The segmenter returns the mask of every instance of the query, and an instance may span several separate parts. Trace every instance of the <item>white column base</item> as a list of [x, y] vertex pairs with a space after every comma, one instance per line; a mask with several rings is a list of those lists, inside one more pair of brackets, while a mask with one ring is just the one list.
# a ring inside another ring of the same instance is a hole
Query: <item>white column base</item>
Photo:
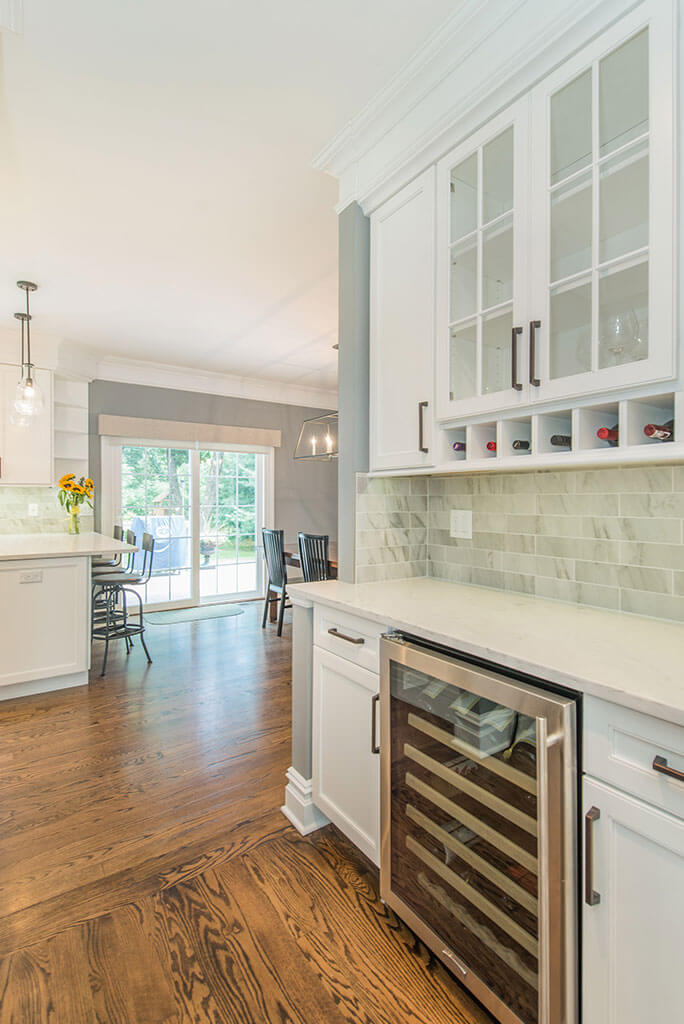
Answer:
[[280, 809], [300, 834], [307, 835], [329, 823], [329, 819], [314, 805], [312, 798], [312, 780], [304, 778], [291, 766], [287, 771], [288, 784], [285, 791], [285, 803]]

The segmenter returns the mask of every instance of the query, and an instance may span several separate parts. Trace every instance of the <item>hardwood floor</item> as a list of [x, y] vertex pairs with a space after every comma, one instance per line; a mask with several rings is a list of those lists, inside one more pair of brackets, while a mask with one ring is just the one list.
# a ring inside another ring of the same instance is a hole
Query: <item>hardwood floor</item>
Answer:
[[485, 1024], [490, 1018], [378, 899], [376, 870], [332, 826], [303, 839], [279, 812], [290, 755], [290, 626], [278, 640], [273, 627], [260, 630], [260, 606], [249, 604], [241, 617], [150, 627], [147, 636], [154, 663], [148, 667], [138, 643], [128, 660], [120, 643], [111, 651], [108, 677], [93, 675], [90, 687], [0, 704], [0, 1024], [325, 1024]]

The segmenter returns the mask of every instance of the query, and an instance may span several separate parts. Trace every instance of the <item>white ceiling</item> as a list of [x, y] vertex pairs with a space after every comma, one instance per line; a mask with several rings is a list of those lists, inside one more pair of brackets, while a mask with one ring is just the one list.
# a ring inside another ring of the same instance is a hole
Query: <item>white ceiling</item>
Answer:
[[35, 356], [38, 362], [41, 328], [109, 357], [144, 360], [325, 389], [336, 387], [337, 281], [336, 182], [309, 167], [314, 154], [373, 96], [453, 10], [458, 0], [249, 0], [24, 0], [24, 34], [0, 33], [0, 322], [7, 326], [22, 297], [13, 283], [21, 276], [36, 280], [41, 288], [33, 299]]

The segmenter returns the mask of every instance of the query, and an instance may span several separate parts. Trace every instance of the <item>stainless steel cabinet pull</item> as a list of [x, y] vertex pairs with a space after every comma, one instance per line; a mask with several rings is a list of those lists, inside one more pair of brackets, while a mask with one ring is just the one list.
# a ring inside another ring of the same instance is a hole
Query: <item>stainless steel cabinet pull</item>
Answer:
[[427, 401], [418, 402], [419, 433], [419, 452], [427, 454], [429, 450], [424, 443], [424, 410], [429, 406]]
[[600, 817], [600, 810], [593, 805], [585, 815], [585, 903], [590, 906], [595, 906], [599, 904], [601, 899], [600, 894], [593, 889], [594, 860], [593, 839], [593, 825]]
[[514, 390], [521, 391], [523, 386], [518, 380], [518, 337], [523, 333], [523, 327], [512, 327], [512, 333], [511, 356], [512, 361], [511, 372], [511, 385]]
[[381, 695], [378, 693], [373, 696], [371, 703], [371, 750], [373, 754], [380, 754], [380, 747], [377, 741], [377, 709]]
[[653, 770], [682, 782], [684, 782], [684, 772], [673, 768], [669, 766], [666, 758], [660, 755], [654, 757], [652, 765]]
[[532, 320], [529, 325], [529, 343], [530, 347], [529, 354], [529, 381], [534, 387], [539, 387], [541, 383], [540, 379], [536, 375], [536, 330], [541, 327], [541, 321], [537, 320]]
[[333, 636], [355, 645], [362, 645], [365, 643], [365, 639], [361, 637], [357, 638], [351, 637], [338, 631], [334, 626], [333, 628], [328, 629], [328, 633]]

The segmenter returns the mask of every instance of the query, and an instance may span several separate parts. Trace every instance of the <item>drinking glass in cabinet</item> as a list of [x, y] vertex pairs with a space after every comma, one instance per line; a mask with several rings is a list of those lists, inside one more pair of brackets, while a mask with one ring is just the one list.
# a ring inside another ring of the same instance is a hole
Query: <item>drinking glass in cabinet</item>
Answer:
[[603, 272], [599, 280], [599, 322], [600, 326], [599, 349], [599, 364], [601, 368], [642, 360], [648, 357], [648, 262], [643, 262], [627, 268]]

